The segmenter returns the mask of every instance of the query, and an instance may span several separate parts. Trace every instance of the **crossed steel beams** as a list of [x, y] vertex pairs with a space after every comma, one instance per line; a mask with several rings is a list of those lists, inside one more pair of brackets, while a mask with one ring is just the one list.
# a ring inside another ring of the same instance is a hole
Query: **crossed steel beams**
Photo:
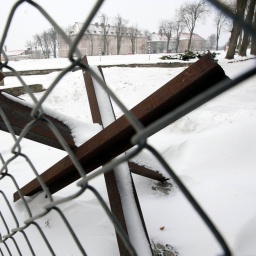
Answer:
[[[227, 78], [222, 68], [212, 60], [211, 54], [208, 54], [196, 62], [144, 100], [134, 107], [131, 111], [137, 119], [141, 121], [146, 126], [173, 110], [178, 106], [214, 85], [225, 78]], [[88, 173], [103, 165], [112, 159], [134, 146], [130, 140], [135, 133], [134, 129], [125, 116], [122, 116], [79, 147], [74, 149], [75, 156], [83, 166], [86, 172]], [[54, 193], [80, 178], [80, 176], [69, 157], [70, 156], [66, 156], [43, 173], [41, 175], [51, 193]], [[24, 196], [31, 196], [42, 190], [36, 178], [20, 189]], [[16, 191], [14, 195], [14, 201], [19, 200], [19, 195]]]
[[[31, 108], [27, 107], [9, 99], [0, 93], [0, 107], [4, 112], [14, 131], [16, 135], [20, 134], [25, 125], [32, 121], [32, 119], [30, 116]], [[63, 150], [62, 146], [48, 127], [40, 118], [28, 133], [27, 133], [25, 137], [32, 140], [55, 148]], [[132, 162], [128, 162], [130, 170], [134, 173], [143, 176], [163, 182], [168, 179], [166, 178], [156, 171], [151, 170], [137, 163]], [[44, 117], [50, 120], [54, 124], [61, 134], [65, 139], [70, 148], [73, 150], [77, 148], [75, 144], [71, 135], [70, 130], [65, 124], [58, 120], [50, 116], [44, 114]], [[9, 131], [3, 120], [0, 115], [0, 130], [4, 131], [9, 132]]]
[[[172, 80], [167, 83], [161, 88], [136, 106], [131, 111], [134, 115], [139, 120], [146, 126], [150, 124], [182, 104], [215, 84], [226, 77], [224, 72], [220, 66], [214, 62], [209, 53]], [[122, 116], [84, 144], [78, 148], [74, 147], [73, 140], [68, 142], [75, 154], [87, 173], [106, 163], [120, 154], [133, 146], [130, 141], [135, 132], [132, 126], [127, 120], [125, 116]], [[81, 177], [76, 170], [68, 156], [67, 156], [46, 171], [41, 175], [47, 186], [52, 193], [56, 192]], [[42, 190], [37, 180], [35, 179], [21, 189], [22, 195], [30, 196]], [[30, 138], [40, 142], [41, 139], [45, 140], [45, 134], [39, 129], [39, 136], [34, 127], [30, 133]], [[47, 135], [46, 144], [51, 143], [57, 147], [61, 146], [51, 136]], [[16, 191], [14, 195], [14, 201], [19, 200], [19, 195]], [[5, 97], [1, 96], [0, 100], [7, 105]], [[65, 138], [66, 130], [62, 126], [63, 137]], [[22, 126], [14, 127], [17, 131], [22, 129]], [[6, 114], [10, 110], [7, 106]], [[11, 115], [8, 119], [14, 118]]]

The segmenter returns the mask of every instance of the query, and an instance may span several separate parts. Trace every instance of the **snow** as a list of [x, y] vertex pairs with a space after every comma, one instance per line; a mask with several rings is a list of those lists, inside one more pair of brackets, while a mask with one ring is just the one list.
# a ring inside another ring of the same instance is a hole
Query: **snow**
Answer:
[[[228, 243], [234, 255], [242, 256], [255, 255], [256, 249], [256, 209], [255, 200], [256, 188], [255, 184], [256, 176], [256, 138], [255, 129], [256, 125], [255, 76], [197, 109], [159, 132], [148, 139], [149, 143], [157, 149], [179, 177], [209, 216]], [[176, 186], [167, 194], [151, 187], [158, 187], [157, 182], [137, 175], [133, 175], [150, 239], [155, 243], [170, 244], [181, 255], [197, 256], [202, 255], [220, 255], [222, 251], [215, 239]], [[76, 199], [59, 205], [89, 255], [119, 255], [113, 227], [93, 193], [87, 191]], [[69, 124], [77, 145], [81, 144], [99, 131], [102, 127], [92, 122], [81, 70], [68, 73], [47, 98], [43, 105], [44, 111]], [[102, 69], [107, 83], [126, 107], [131, 108], [186, 68], [130, 68], [113, 67]], [[36, 221], [50, 241], [56, 255], [81, 255], [59, 216], [54, 210]], [[65, 156], [65, 152], [24, 139], [21, 141], [22, 153], [28, 155], [36, 170], [41, 173]], [[145, 55], [128, 55], [126, 56], [107, 56], [88, 58], [90, 65], [160, 62], [159, 55]], [[224, 52], [218, 55], [219, 63], [230, 78], [234, 78], [249, 68], [255, 66], [255, 59], [237, 58], [232, 61], [224, 60]], [[35, 177], [24, 157], [18, 157], [8, 165], [8, 172], [15, 176], [20, 187]], [[65, 59], [49, 60], [24, 60], [17, 62], [10, 62], [10, 65], [20, 70], [33, 68], [38, 69], [66, 67], [69, 62]], [[35, 227], [31, 226], [25, 230], [37, 255], [49, 255], [49, 252]], [[7, 133], [1, 132], [1, 153], [6, 162], [12, 156], [11, 149], [15, 140]], [[54, 72], [48, 75], [23, 77], [28, 84], [41, 83], [46, 90], [59, 72]], [[34, 215], [41, 212], [49, 201], [41, 194], [27, 199]], [[158, 163], [148, 151], [144, 151], [135, 157], [135, 161], [162, 170]], [[28, 215], [21, 201], [19, 201], [11, 204], [21, 224], [27, 219]], [[103, 177], [99, 176], [91, 180], [90, 184], [98, 190], [106, 201], [108, 200]], [[12, 203], [12, 194], [16, 190], [9, 178], [0, 180], [1, 189], [5, 192], [8, 198]], [[53, 196], [56, 201], [78, 191], [78, 187], [73, 183]], [[15, 228], [15, 224], [1, 196], [1, 212], [11, 228]], [[18, 79], [8, 76], [5, 80], [6, 86], [19, 86]], [[123, 115], [121, 111], [114, 103], [114, 110], [117, 116]], [[20, 245], [24, 243], [24, 238], [15, 234]], [[25, 255], [30, 255], [26, 246], [20, 246]], [[1, 221], [1, 235], [6, 234], [6, 229]], [[26, 102], [32, 102], [28, 95], [22, 95]], [[39, 100], [44, 92], [35, 95]], [[9, 247], [13, 248], [12, 244], [8, 242]], [[6, 252], [5, 248], [1, 246], [2, 251]]]
[[[113, 171], [117, 182], [117, 187], [121, 197], [122, 208], [123, 208], [125, 220], [127, 224], [127, 231], [130, 238], [132, 244], [139, 255], [151, 255], [151, 252], [148, 246], [147, 240], [144, 234], [143, 226], [140, 217], [139, 212], [136, 205], [135, 198], [133, 193], [132, 180], [129, 169], [128, 163], [123, 163], [115, 167]], [[96, 78], [92, 78], [93, 83], [94, 85], [95, 93], [98, 104], [103, 126], [104, 128], [106, 127], [115, 121], [115, 116], [112, 108], [111, 101], [107, 93], [95, 79]], [[95, 65], [92, 69], [96, 75], [100, 77], [100, 71]], [[125, 155], [123, 153], [120, 157]]]

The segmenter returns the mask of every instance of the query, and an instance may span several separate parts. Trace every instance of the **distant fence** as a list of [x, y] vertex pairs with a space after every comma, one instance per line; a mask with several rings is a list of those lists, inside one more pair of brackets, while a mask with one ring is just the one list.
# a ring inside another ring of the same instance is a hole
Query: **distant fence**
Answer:
[[[183, 62], [185, 63], [177, 62], [172, 62], [168, 63], [164, 63], [140, 64], [133, 63], [135, 64], [117, 64], [99, 65], [103, 68], [118, 67], [135, 68], [137, 67], [148, 68], [170, 68], [183, 67], [187, 67], [191, 65], [193, 63]], [[52, 69], [32, 70], [23, 70], [19, 71], [19, 73], [21, 76], [40, 75], [49, 74], [53, 72], [56, 72], [64, 70], [61, 68], [54, 68], [56, 69]], [[12, 72], [4, 72], [5, 77], [11, 76], [15, 76], [16, 75]], [[79, 67], [74, 67], [76, 68], [72, 69], [73, 73], [75, 71], [81, 70], [81, 68]]]
[[8, 56], [8, 59], [11, 61], [16, 61], [29, 59], [33, 59], [33, 55], [31, 54], [27, 54], [29, 55], [22, 55]]
[[[0, 104], [0, 114], [2, 119], [13, 139], [13, 144], [10, 150], [10, 157], [6, 160], [0, 153], [0, 157], [2, 164], [0, 174], [0, 193], [2, 205], [1, 204], [0, 220], [4, 228], [1, 232], [0, 240], [0, 255], [23, 255], [22, 250], [24, 243], [32, 255], [36, 255], [37, 244], [27, 235], [28, 228], [32, 226], [38, 231], [39, 236], [45, 244], [49, 251], [49, 255], [56, 255], [52, 246], [50, 236], [47, 236], [43, 230], [37, 222], [50, 212], [55, 212], [59, 217], [66, 228], [59, 236], [65, 236], [64, 232], [68, 232], [82, 255], [86, 255], [86, 240], [83, 244], [83, 238], [76, 235], [76, 229], [71, 227], [70, 223], [64, 215], [59, 206], [63, 203], [71, 201], [80, 195], [88, 191], [92, 192], [99, 201], [103, 209], [112, 222], [119, 235], [121, 240], [127, 249], [129, 255], [137, 255], [136, 251], [120, 226], [97, 190], [85, 182], [80, 182], [80, 186], [76, 194], [72, 194], [61, 200], [54, 200], [43, 179], [38, 174], [37, 170], [30, 160], [30, 156], [23, 153], [21, 143], [26, 134], [33, 129], [38, 122], [44, 123], [45, 127], [51, 130], [61, 145], [67, 152], [72, 162], [76, 167], [79, 174], [83, 180], [86, 179], [86, 173], [78, 160], [74, 155], [68, 144], [56, 127], [49, 119], [45, 117], [42, 107], [44, 100], [52, 91], [58, 83], [60, 79], [70, 71], [77, 67], [86, 69], [99, 83], [107, 92], [115, 103], [122, 109], [130, 123], [137, 132], [130, 140], [139, 148], [138, 152], [143, 149], [152, 153], [173, 179], [207, 225], [218, 242], [223, 251], [223, 255], [232, 255], [229, 248], [222, 236], [180, 180], [161, 155], [158, 154], [156, 150], [147, 144], [146, 139], [153, 134], [170, 124], [177, 116], [181, 116], [248, 78], [256, 74], [256, 68], [247, 71], [234, 80], [225, 81], [217, 84], [212, 90], [207, 90], [199, 96], [191, 99], [178, 108], [155, 121], [152, 125], [146, 127], [130, 112], [126, 108], [115, 96], [100, 77], [90, 68], [82, 63], [82, 57], [77, 47], [85, 31], [104, 1], [98, 0], [75, 40], [71, 42], [68, 36], [44, 9], [34, 1], [19, 0], [15, 3], [8, 18], [4, 32], [1, 39], [0, 48], [5, 61], [1, 63], [0, 69], [4, 68], [11, 71], [22, 84], [25, 90], [31, 98], [34, 104], [30, 114], [31, 120], [25, 125], [18, 138], [15, 137], [15, 129], [18, 127], [12, 127], [6, 113], [2, 109]], [[70, 64], [67, 68], [63, 69], [44, 93], [44, 96], [39, 100], [34, 96], [31, 90], [17, 71], [9, 65], [9, 59], [3, 50], [4, 43], [16, 10], [24, 3], [36, 8], [55, 28], [62, 37], [70, 46], [69, 55]], [[33, 216], [28, 200], [23, 195], [17, 182], [17, 177], [8, 170], [11, 163], [19, 157], [26, 160], [28, 167], [38, 180], [49, 201], [42, 210]], [[15, 188], [18, 192], [21, 199], [21, 205], [25, 210], [28, 218], [22, 223], [20, 223], [17, 209], [14, 209], [10, 200], [14, 191], [10, 192], [9, 188], [1, 186], [2, 180], [8, 180]], [[256, 35], [256, 29], [246, 23], [227, 9], [216, 0], [208, 0], [238, 22], [244, 30], [249, 31], [251, 35]], [[115, 167], [121, 162], [127, 161], [132, 157], [129, 154], [120, 160], [109, 163], [101, 168], [101, 173], [108, 172], [110, 167]], [[7, 223], [6, 218], [7, 215], [12, 217], [12, 223]], [[64, 242], [61, 246], [70, 246]], [[46, 222], [46, 227], [50, 224]], [[72, 58], [75, 54], [76, 58]]]

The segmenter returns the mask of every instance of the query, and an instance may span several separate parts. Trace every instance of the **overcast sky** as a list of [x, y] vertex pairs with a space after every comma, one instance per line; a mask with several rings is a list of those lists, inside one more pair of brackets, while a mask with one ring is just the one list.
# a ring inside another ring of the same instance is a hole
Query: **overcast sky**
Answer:
[[[136, 25], [141, 29], [147, 29], [151, 32], [157, 32], [160, 21], [164, 19], [171, 19], [175, 14], [175, 10], [187, 0], [106, 0], [103, 4], [95, 18], [95, 22], [101, 13], [103, 13], [113, 18], [118, 14], [129, 21], [129, 25]], [[37, 33], [42, 33], [44, 29], [48, 29], [52, 26], [46, 20], [36, 9], [25, 2], [17, 9], [11, 24], [11, 29], [9, 30], [7, 39], [4, 45], [6, 45], [8, 50], [12, 50], [25, 49], [25, 44], [27, 40], [32, 40], [34, 35]], [[92, 0], [37, 0], [35, 2], [41, 5], [61, 27], [66, 27], [75, 23], [76, 22], [84, 22], [86, 18], [96, 1]], [[0, 0], [0, 33], [2, 35], [5, 24], [12, 7], [17, 1], [15, 0]], [[204, 25], [198, 23], [195, 32], [206, 39], [216, 31], [212, 21], [214, 17], [209, 14]], [[225, 43], [229, 35], [226, 32], [220, 40], [223, 45]]]

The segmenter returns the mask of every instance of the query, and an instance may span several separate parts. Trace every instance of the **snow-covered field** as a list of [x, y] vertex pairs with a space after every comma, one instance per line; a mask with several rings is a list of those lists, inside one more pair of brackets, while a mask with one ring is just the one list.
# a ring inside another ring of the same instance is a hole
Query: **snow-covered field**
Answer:
[[[149, 143], [159, 151], [181, 179], [217, 227], [235, 255], [256, 255], [256, 206], [255, 202], [256, 188], [255, 184], [256, 178], [256, 97], [255, 76], [196, 110], [149, 138]], [[150, 239], [156, 243], [172, 245], [180, 255], [188, 256], [209, 255], [221, 255], [221, 249], [202, 221], [181, 193], [177, 187], [166, 194], [151, 187], [157, 187], [157, 182], [141, 177], [133, 175]], [[86, 192], [79, 197], [59, 206], [67, 217], [88, 254], [97, 256], [101, 255], [114, 256], [118, 253], [113, 227], [95, 197], [90, 192]], [[78, 146], [101, 129], [97, 124], [92, 124], [82, 73], [83, 72], [71, 72], [64, 77], [49, 96], [44, 104], [45, 111], [67, 122], [73, 130], [74, 139]], [[113, 67], [103, 69], [106, 82], [127, 107], [131, 108], [186, 68], [127, 68]], [[61, 219], [55, 212], [51, 210], [49, 214], [37, 220], [50, 242], [57, 255], [80, 255]], [[44, 171], [67, 154], [64, 152], [24, 139], [22, 143], [22, 152], [28, 156], [40, 173]], [[89, 57], [89, 64], [152, 63], [160, 62], [158, 55], [142, 55], [133, 55], [129, 56], [113, 56]], [[18, 70], [66, 67], [68, 63], [66, 59], [34, 60], [14, 62], [9, 64]], [[8, 170], [17, 180], [21, 187], [33, 178], [33, 174], [23, 157], [18, 157], [8, 165]], [[219, 63], [230, 78], [234, 78], [242, 72], [256, 64], [254, 59], [231, 63], [225, 60], [223, 52], [219, 57]], [[30, 226], [26, 231], [37, 255], [51, 255], [35, 228]], [[0, 152], [6, 161], [12, 156], [10, 151], [14, 141], [9, 134], [1, 132]], [[48, 75], [23, 77], [28, 84], [41, 83], [47, 89], [59, 72], [54, 72]], [[41, 194], [32, 199], [29, 204], [34, 214], [41, 212], [48, 200]], [[0, 180], [0, 189], [6, 193], [11, 202], [15, 188], [7, 178]], [[18, 202], [12, 205], [21, 223], [28, 218], [22, 202]], [[101, 176], [90, 182], [107, 200], [104, 180]], [[54, 195], [54, 199], [60, 199], [78, 190], [76, 184], [72, 184]], [[1, 197], [1, 212], [10, 227], [15, 228], [12, 218]], [[6, 87], [19, 85], [18, 79], [8, 76], [5, 80]], [[2, 235], [7, 233], [2, 220], [0, 226]], [[114, 105], [116, 115], [121, 116], [121, 111]], [[25, 255], [30, 255], [27, 248], [21, 246]], [[22, 95], [23, 100], [30, 101], [28, 95]], [[23, 241], [19, 234], [17, 241]], [[41, 97], [44, 93], [38, 93], [37, 97]], [[155, 164], [150, 156], [150, 164]], [[2, 251], [6, 252], [5, 248], [1, 246]], [[8, 242], [12, 249], [14, 245]]]

